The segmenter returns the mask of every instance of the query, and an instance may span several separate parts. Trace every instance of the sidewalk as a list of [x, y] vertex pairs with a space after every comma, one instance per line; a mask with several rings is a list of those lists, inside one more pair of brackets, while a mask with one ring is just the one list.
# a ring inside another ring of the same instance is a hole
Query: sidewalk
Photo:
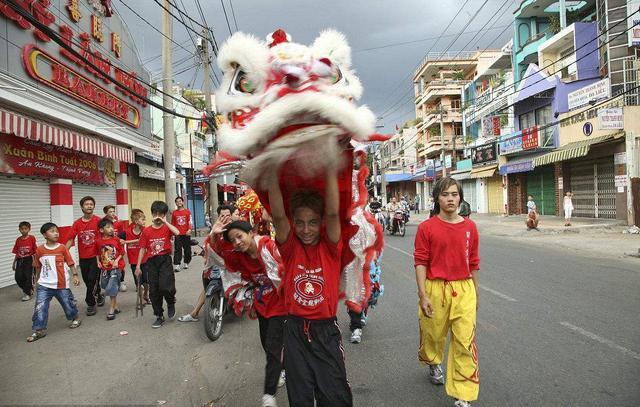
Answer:
[[[629, 229], [625, 222], [612, 219], [578, 218], [572, 218], [572, 226], [564, 227], [564, 218], [554, 216], [540, 215], [539, 230], [527, 230], [525, 223], [526, 215], [516, 215], [506, 216], [490, 214], [481, 214], [473, 213], [470, 218], [477, 224], [480, 234], [519, 239], [535, 244], [552, 245], [573, 250], [586, 252], [591, 255], [602, 255], [615, 258], [636, 257], [640, 256], [640, 235], [623, 234], [623, 231]], [[417, 224], [427, 219], [427, 212], [423, 210], [421, 214], [411, 214], [410, 224]]]

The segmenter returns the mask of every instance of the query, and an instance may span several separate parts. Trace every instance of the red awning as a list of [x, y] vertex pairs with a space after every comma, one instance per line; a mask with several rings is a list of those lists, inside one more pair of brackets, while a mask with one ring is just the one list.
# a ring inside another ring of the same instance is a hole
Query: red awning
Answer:
[[60, 146], [76, 151], [80, 151], [89, 154], [103, 157], [129, 163], [135, 163], [135, 155], [134, 151], [126, 148], [113, 145], [86, 135], [75, 132], [43, 122], [12, 112], [0, 109], [0, 132], [14, 135], [20, 137], [40, 141], [44, 143]]

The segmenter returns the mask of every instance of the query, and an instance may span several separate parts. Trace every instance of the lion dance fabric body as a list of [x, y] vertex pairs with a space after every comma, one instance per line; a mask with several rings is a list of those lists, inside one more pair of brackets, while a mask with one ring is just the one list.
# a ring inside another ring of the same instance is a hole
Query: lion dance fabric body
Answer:
[[371, 291], [369, 268], [375, 254], [380, 252], [383, 244], [381, 226], [363, 209], [368, 195], [364, 184], [367, 173], [363, 153], [356, 153], [353, 146], [361, 142], [386, 140], [386, 136], [374, 134], [375, 118], [369, 108], [353, 103], [362, 94], [362, 87], [351, 66], [351, 51], [343, 34], [330, 30], [322, 32], [310, 46], [294, 43], [285, 31], [277, 30], [263, 42], [250, 35], [239, 32], [230, 37], [220, 49], [217, 62], [225, 76], [215, 98], [220, 113], [226, 115], [227, 121], [218, 128], [220, 155], [204, 172], [219, 174], [225, 171], [240, 169], [240, 178], [252, 187], [268, 212], [268, 195], [265, 182], [268, 174], [277, 174], [287, 213], [290, 196], [299, 189], [314, 189], [324, 195], [326, 168], [338, 168], [342, 233], [345, 250], [343, 254], [341, 291], [349, 308], [358, 312], [367, 304]]

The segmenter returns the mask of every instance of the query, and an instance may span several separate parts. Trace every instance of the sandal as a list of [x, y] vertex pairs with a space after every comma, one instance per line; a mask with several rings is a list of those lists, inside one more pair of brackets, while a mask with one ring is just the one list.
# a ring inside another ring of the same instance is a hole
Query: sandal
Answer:
[[151, 302], [149, 298], [147, 297], [145, 298], [144, 299], [145, 305], [151, 305]]
[[69, 327], [70, 329], [74, 329], [80, 326], [81, 325], [81, 321], [80, 319], [76, 319], [74, 320], [73, 320]]
[[114, 320], [116, 317], [114, 313], [109, 313], [108, 315], [107, 313], [106, 319], [109, 320]]
[[180, 316], [178, 319], [179, 322], [198, 322], [198, 318], [196, 316], [195, 318], [190, 314], [185, 314], [187, 315]]
[[118, 314], [122, 312], [117, 308], [114, 310], [114, 314]]
[[35, 331], [27, 338], [27, 342], [32, 343], [30, 342], [34, 342], [46, 336], [46, 333], [43, 331]]

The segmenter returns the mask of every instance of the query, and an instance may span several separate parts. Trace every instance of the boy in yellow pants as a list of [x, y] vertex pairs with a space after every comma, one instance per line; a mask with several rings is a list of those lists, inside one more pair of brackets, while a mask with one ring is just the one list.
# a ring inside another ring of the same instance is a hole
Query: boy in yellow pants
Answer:
[[[479, 389], [479, 373], [476, 342], [476, 313], [478, 301], [477, 284], [477, 273], [479, 269], [478, 236], [475, 224], [470, 220], [459, 215], [457, 211], [463, 196], [461, 185], [451, 178], [445, 177], [436, 183], [433, 193], [434, 203], [434, 216], [420, 224], [416, 236], [414, 254], [419, 301], [420, 343], [418, 359], [429, 366], [429, 379], [434, 384], [446, 383], [445, 387], [448, 395], [456, 399], [454, 405], [458, 407], [469, 407], [471, 401], [477, 400]], [[444, 358], [445, 342], [449, 331], [451, 335], [445, 380], [441, 365]]]

